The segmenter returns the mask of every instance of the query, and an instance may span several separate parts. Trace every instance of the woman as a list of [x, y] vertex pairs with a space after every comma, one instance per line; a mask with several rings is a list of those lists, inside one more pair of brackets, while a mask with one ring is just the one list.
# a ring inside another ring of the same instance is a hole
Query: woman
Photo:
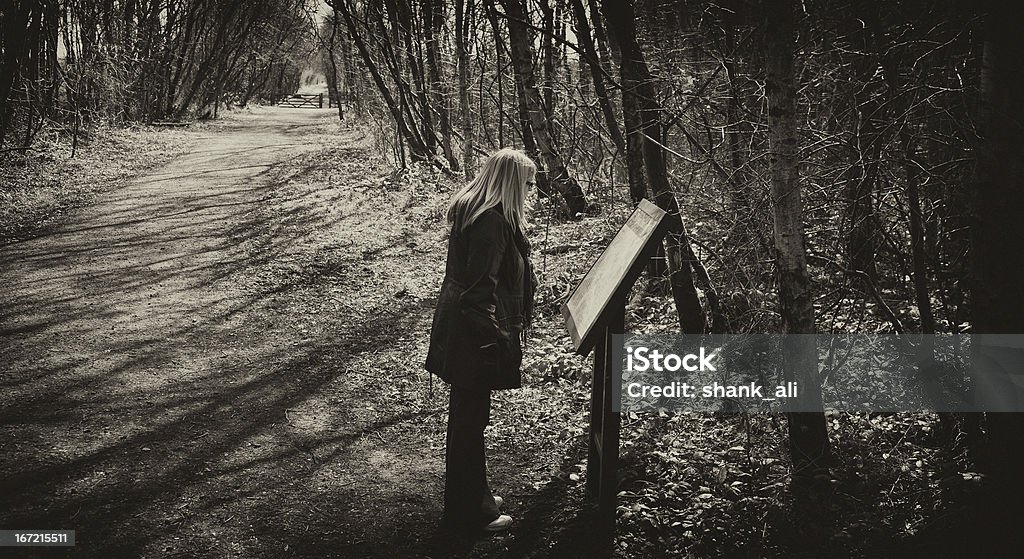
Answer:
[[483, 434], [489, 419], [491, 390], [521, 387], [521, 336], [530, 321], [535, 287], [525, 232], [524, 201], [529, 188], [534, 185], [536, 166], [523, 152], [505, 148], [489, 156], [478, 176], [454, 195], [447, 214], [451, 228], [445, 274], [433, 320], [425, 368], [451, 385], [446, 446], [446, 469], [443, 526], [450, 529], [500, 531], [509, 528], [513, 519], [500, 513], [501, 498], [492, 496], [486, 477]]

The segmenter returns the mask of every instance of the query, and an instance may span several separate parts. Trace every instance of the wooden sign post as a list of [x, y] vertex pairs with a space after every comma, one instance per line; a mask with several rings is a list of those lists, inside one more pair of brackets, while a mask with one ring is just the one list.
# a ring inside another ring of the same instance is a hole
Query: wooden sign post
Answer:
[[601, 511], [614, 514], [617, 480], [621, 395], [621, 344], [613, 344], [613, 336], [625, 332], [625, 309], [627, 295], [665, 235], [664, 220], [665, 212], [649, 201], [643, 200], [573, 291], [561, 309], [577, 353], [585, 357], [593, 349], [595, 353], [592, 386], [587, 482], [588, 488], [596, 498]]

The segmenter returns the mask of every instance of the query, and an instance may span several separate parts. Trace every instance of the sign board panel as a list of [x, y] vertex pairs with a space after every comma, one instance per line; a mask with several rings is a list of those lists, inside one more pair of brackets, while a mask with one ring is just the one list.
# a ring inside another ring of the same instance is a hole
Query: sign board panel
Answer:
[[594, 339], [609, 303], [621, 290], [630, 288], [636, 277], [630, 278], [645, 265], [644, 260], [660, 240], [662, 235], [661, 224], [666, 213], [647, 199], [640, 202], [632, 214], [571, 294], [561, 309], [577, 352], [584, 355], [594, 346]]

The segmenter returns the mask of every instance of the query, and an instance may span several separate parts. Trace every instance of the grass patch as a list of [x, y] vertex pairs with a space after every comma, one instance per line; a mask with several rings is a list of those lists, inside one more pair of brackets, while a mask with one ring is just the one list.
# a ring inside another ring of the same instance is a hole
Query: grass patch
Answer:
[[73, 158], [71, 139], [59, 130], [42, 130], [30, 150], [23, 152], [9, 152], [0, 163], [0, 246], [36, 236], [75, 209], [87, 205], [102, 193], [116, 188], [141, 173], [165, 162], [187, 150], [194, 135], [194, 127], [169, 129], [140, 125], [123, 127], [98, 127], [83, 134]]

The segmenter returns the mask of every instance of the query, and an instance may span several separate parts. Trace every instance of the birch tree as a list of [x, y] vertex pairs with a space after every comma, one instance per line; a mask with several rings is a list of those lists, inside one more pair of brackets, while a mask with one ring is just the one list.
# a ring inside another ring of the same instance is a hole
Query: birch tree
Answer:
[[[795, 7], [791, 0], [768, 0], [764, 3], [767, 68], [766, 90], [769, 104], [770, 166], [779, 303], [783, 332], [787, 337], [783, 355], [785, 373], [788, 379], [799, 383], [799, 406], [803, 409], [821, 409], [821, 390], [818, 375], [816, 344], [812, 335], [816, 332], [813, 302], [802, 220], [803, 216], [799, 178], [796, 89], [794, 66], [795, 30], [794, 15]], [[790, 450], [796, 477], [809, 477], [825, 466], [830, 454], [824, 414], [815, 412], [790, 412], [788, 416]]]

